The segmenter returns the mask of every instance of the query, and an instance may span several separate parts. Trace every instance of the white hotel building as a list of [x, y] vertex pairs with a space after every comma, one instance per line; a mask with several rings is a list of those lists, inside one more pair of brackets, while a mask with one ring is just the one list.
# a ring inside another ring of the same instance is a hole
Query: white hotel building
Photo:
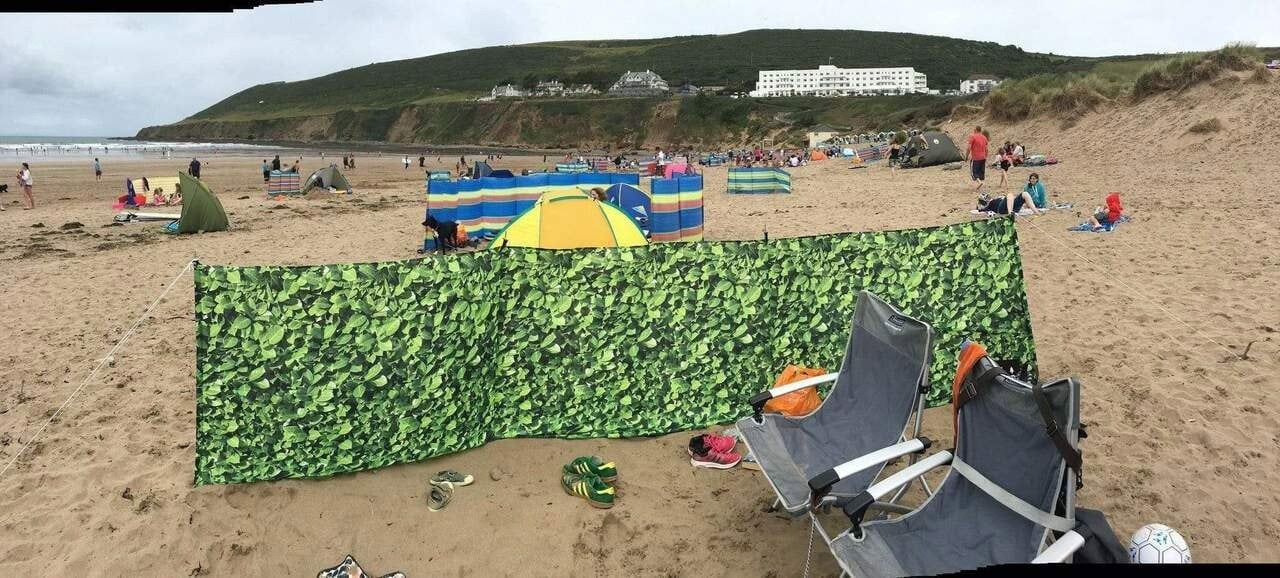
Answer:
[[753, 97], [805, 96], [833, 96], [922, 93], [928, 92], [926, 74], [915, 72], [913, 67], [869, 68], [846, 69], [830, 65], [820, 65], [817, 69], [801, 70], [775, 70], [759, 71], [756, 89], [749, 94]]

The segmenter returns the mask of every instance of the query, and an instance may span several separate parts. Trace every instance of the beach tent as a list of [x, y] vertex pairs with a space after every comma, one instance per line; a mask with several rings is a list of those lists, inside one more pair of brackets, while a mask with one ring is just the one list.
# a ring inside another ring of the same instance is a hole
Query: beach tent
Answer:
[[607, 201], [621, 208], [643, 229], [647, 231], [651, 209], [651, 198], [649, 194], [637, 187], [629, 184], [620, 183], [610, 186], [606, 191]]
[[488, 176], [492, 178], [514, 178], [515, 175], [509, 170], [501, 169], [492, 170]]
[[494, 171], [487, 162], [483, 161], [475, 161], [472, 177], [474, 179], [478, 179], [489, 175]]
[[182, 209], [176, 232], [183, 233], [225, 231], [228, 227], [228, 220], [222, 205], [218, 199], [201, 181], [184, 173], [179, 173], [179, 183], [183, 197]]
[[579, 191], [558, 191], [543, 195], [534, 205], [508, 223], [492, 241], [490, 248], [515, 247], [527, 247], [549, 249], [562, 249], [635, 246], [647, 244], [644, 233], [622, 209], [610, 203], [603, 203]]
[[322, 182], [324, 187], [337, 189], [340, 192], [352, 193], [351, 186], [343, 174], [336, 167], [325, 167], [314, 172], [307, 178], [301, 188], [301, 194], [306, 194], [316, 187]]
[[926, 132], [921, 135], [926, 141], [928, 148], [919, 152], [919, 159], [913, 166], [920, 167], [925, 167], [954, 162], [963, 161], [963, 156], [949, 136], [941, 132]]
[[728, 185], [727, 192], [731, 194], [750, 194], [791, 193], [791, 176], [783, 169], [759, 167], [761, 168], [730, 168], [728, 172]]
[[827, 156], [822, 150], [818, 149], [813, 149], [810, 154], [810, 160], [813, 161], [827, 160]]

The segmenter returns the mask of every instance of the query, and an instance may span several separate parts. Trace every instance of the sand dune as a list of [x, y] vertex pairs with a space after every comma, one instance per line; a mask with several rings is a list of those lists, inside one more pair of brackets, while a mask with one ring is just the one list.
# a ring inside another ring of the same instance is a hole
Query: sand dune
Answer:
[[[371, 571], [405, 570], [411, 576], [799, 575], [805, 562], [807, 524], [775, 518], [759, 511], [771, 494], [758, 472], [692, 470], [683, 449], [689, 433], [642, 440], [507, 440], [446, 458], [335, 478], [193, 488], [194, 339], [190, 277], [186, 274], [148, 316], [128, 343], [0, 480], [0, 569], [40, 575], [308, 575], [353, 553]], [[1077, 374], [1084, 383], [1084, 418], [1090, 429], [1082, 503], [1105, 510], [1121, 535], [1154, 520], [1178, 528], [1189, 539], [1197, 561], [1280, 561], [1280, 391], [1280, 236], [1275, 190], [1280, 171], [1267, 155], [1279, 147], [1276, 81], [1265, 87], [1238, 81], [1088, 115], [1067, 130], [1051, 119], [990, 127], [994, 141], [1021, 140], [1064, 161], [1040, 170], [1052, 198], [1078, 207], [1017, 222], [1042, 374]], [[215, 157], [204, 174], [231, 214], [232, 232], [178, 238], [162, 235], [156, 225], [106, 226], [123, 177], [175, 172], [183, 161], [106, 161], [107, 181], [93, 182], [88, 164], [34, 162], [39, 208], [22, 212], [13, 193], [0, 196], [8, 209], [0, 218], [0, 459], [8, 463], [191, 257], [211, 263], [290, 264], [401, 259], [415, 256], [423, 203], [420, 171], [402, 169], [397, 156], [363, 157], [351, 177], [357, 197], [265, 200], [256, 158]], [[974, 198], [964, 171], [853, 169], [845, 162], [829, 161], [794, 170], [794, 195], [728, 197], [723, 168], [707, 170], [706, 233], [713, 240], [936, 225], [965, 220]], [[592, 510], [557, 487], [557, 465], [586, 452], [619, 461], [621, 501], [611, 512]], [[1065, 231], [1109, 191], [1120, 191], [1135, 220], [1108, 235]], [[440, 514], [426, 511], [426, 479], [442, 467], [469, 471], [479, 479]], [[928, 414], [929, 436], [950, 442], [946, 408]], [[1222, 133], [1186, 135], [1187, 126], [1211, 116], [1224, 122]], [[839, 573], [819, 544], [813, 555], [815, 576]], [[511, 169], [542, 165], [540, 158], [503, 159]], [[960, 137], [971, 120], [945, 127]], [[1016, 168], [1009, 177], [1020, 184], [1030, 171]], [[1235, 357], [1254, 341], [1247, 360]]]

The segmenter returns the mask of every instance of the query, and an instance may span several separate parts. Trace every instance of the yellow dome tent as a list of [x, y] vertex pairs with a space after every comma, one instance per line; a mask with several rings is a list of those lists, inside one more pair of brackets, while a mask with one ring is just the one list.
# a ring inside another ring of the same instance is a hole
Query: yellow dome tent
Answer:
[[599, 247], [619, 247], [644, 245], [648, 242], [640, 228], [623, 210], [614, 205], [600, 201], [580, 191], [555, 191], [543, 194], [534, 205], [508, 223], [491, 242], [490, 248], [509, 246], [554, 249], [565, 249]]

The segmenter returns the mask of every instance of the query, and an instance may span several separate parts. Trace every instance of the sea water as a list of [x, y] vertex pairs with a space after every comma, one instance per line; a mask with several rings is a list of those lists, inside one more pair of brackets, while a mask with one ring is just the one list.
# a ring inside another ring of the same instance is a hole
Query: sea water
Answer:
[[209, 154], [264, 151], [269, 150], [287, 150], [283, 147], [232, 143], [171, 142], [123, 140], [100, 137], [5, 136], [0, 134], [0, 158], [91, 156], [143, 156], [159, 158], [188, 156], [198, 154]]

